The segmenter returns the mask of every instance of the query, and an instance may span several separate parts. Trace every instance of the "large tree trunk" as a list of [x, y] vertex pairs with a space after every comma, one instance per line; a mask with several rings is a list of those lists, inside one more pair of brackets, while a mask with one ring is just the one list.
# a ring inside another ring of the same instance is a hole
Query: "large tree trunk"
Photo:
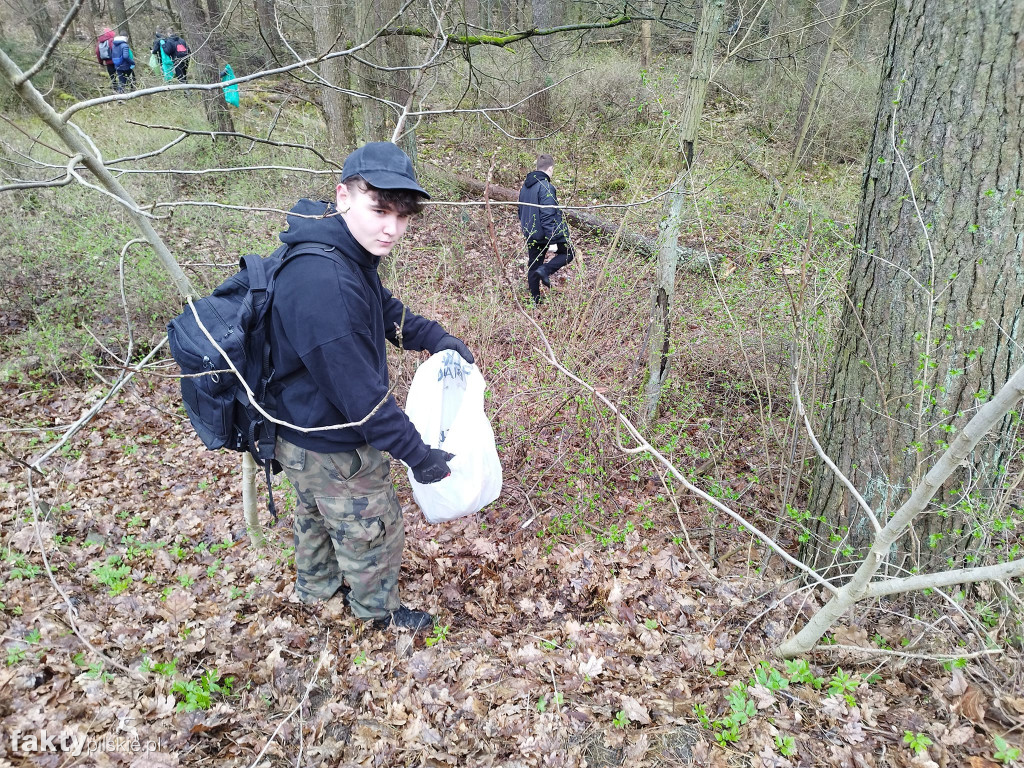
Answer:
[[[821, 438], [826, 451], [860, 490], [883, 524], [919, 481], [923, 469], [979, 405], [999, 388], [1023, 359], [1024, 272], [1021, 267], [1024, 244], [1024, 150], [1024, 5], [1017, 0], [983, 0], [967, 5], [951, 0], [899, 0], [889, 35], [875, 132], [869, 153], [847, 293]], [[960, 559], [966, 549], [985, 544], [985, 529], [978, 521], [991, 514], [1004, 485], [1011, 433], [1009, 419], [993, 439], [973, 452], [968, 466], [939, 492], [933, 508], [892, 553], [905, 568]], [[810, 513], [823, 519], [813, 556], [818, 565], [864, 553], [873, 531], [861, 510], [826, 467], [816, 467]]]
[[[551, 74], [551, 61], [554, 54], [554, 36], [543, 36], [531, 39], [531, 46], [529, 86], [531, 92], [537, 92], [527, 103], [526, 113], [531, 120], [541, 125], [551, 124], [551, 91], [542, 89], [550, 86], [553, 81]], [[539, 29], [550, 28], [555, 24], [557, 0], [531, 0], [532, 27]]]
[[[285, 48], [282, 38], [277, 28], [276, 15], [276, 0], [255, 0], [255, 4], [258, 22], [262, 37], [270, 50], [271, 58], [276, 60], [281, 55]], [[314, 30], [317, 23], [314, 19]]]
[[[412, 71], [385, 71], [360, 64], [356, 66], [362, 91], [401, 106], [405, 105], [409, 98], [412, 86]], [[365, 141], [378, 141], [390, 139], [396, 123], [396, 109], [373, 99], [363, 99], [363, 137]], [[411, 65], [408, 39], [403, 36], [387, 36], [376, 41], [361, 57], [380, 65], [394, 67]], [[401, 0], [360, 0], [362, 23], [360, 29], [361, 39], [365, 39], [384, 26], [401, 8]], [[410, 130], [400, 143], [415, 163], [415, 136]], [[411, 23], [411, 20], [400, 19], [397, 24]]]
[[[223, 49], [215, 39], [219, 33], [204, 26], [197, 0], [176, 0], [177, 10], [180, 16], [185, 37], [192, 51], [188, 77], [191, 81], [203, 83], [220, 83], [220, 68], [213, 51]], [[202, 91], [203, 107], [210, 125], [217, 131], [234, 132], [233, 121], [221, 90]]]
[[17, 8], [20, 13], [28, 22], [36, 42], [40, 48], [45, 48], [56, 28], [45, 3], [32, 0], [18, 0]]
[[219, 27], [223, 18], [224, 13], [219, 0], [206, 0], [207, 21], [211, 28]]
[[[331, 88], [321, 87], [320, 95], [327, 128], [328, 142], [331, 151], [343, 157], [355, 147], [355, 129], [352, 100], [346, 93]], [[340, 41], [337, 47], [344, 47], [346, 38], [342, 35], [345, 19], [349, 17], [348, 3], [341, 3], [336, 0], [316, 0], [313, 9], [315, 40], [317, 54], [326, 53], [329, 47]], [[321, 77], [332, 85], [347, 89], [351, 87], [349, 65], [345, 59], [341, 57], [322, 61], [319, 68]]]
[[132, 39], [127, 12], [124, 0], [110, 0], [109, 10], [117, 32], [122, 35], [128, 37], [134, 50], [138, 43]]
[[[362, 119], [361, 131], [363, 142], [380, 141], [391, 135], [386, 126], [385, 106], [372, 98], [360, 99]], [[360, 22], [357, 29], [359, 39], [364, 40], [382, 27], [385, 19], [390, 17], [376, 0], [357, 0], [357, 16]], [[361, 92], [373, 97], [381, 97], [386, 95], [387, 73], [358, 62], [355, 67]], [[382, 43], [378, 39], [371, 48], [361, 52], [361, 58], [378, 64], [382, 63]], [[386, 4], [389, 9], [394, 5], [394, 0], [389, 0]]]
[[[648, 19], [641, 22], [639, 30], [640, 66], [642, 70], [647, 70], [651, 67], [652, 45], [652, 21]], [[650, 16], [653, 14], [653, 0], [643, 0], [642, 11], [645, 15]]]
[[[395, 103], [406, 106], [413, 99], [413, 70], [401, 70], [389, 73], [389, 99]], [[384, 42], [385, 60], [389, 66], [412, 66], [410, 38], [404, 36], [388, 37]], [[415, 126], [415, 121], [407, 121], [403, 126], [403, 134], [397, 138], [397, 142], [416, 165], [418, 161]]]
[[97, 25], [91, 2], [87, 0], [82, 6], [76, 20], [86, 40], [92, 40], [98, 37], [100, 29]]
[[710, 76], [714, 50], [723, 21], [724, 0], [704, 0], [700, 22], [694, 44], [686, 96], [683, 103], [680, 128], [680, 150], [677, 165], [678, 173], [673, 191], [666, 197], [665, 210], [659, 236], [657, 281], [652, 288], [652, 307], [650, 340], [648, 354], [648, 376], [645, 391], [645, 421], [651, 421], [656, 415], [662, 387], [668, 377], [671, 358], [671, 325], [676, 274], [680, 255], [678, 239], [683, 222], [688, 178], [692, 169], [694, 149]]

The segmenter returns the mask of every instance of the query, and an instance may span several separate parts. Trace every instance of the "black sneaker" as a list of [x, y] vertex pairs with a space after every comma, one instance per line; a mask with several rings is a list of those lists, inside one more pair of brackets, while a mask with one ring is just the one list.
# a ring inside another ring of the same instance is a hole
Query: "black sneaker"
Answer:
[[373, 629], [385, 629], [391, 626], [415, 631], [424, 630], [432, 627], [434, 623], [434, 618], [430, 613], [410, 609], [403, 605], [389, 615], [389, 616], [373, 619]]

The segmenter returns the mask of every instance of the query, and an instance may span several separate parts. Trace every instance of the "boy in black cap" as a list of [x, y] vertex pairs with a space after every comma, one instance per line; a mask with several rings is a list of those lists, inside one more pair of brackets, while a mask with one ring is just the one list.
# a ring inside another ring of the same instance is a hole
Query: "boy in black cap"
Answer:
[[[540, 303], [540, 282], [550, 288], [550, 276], [574, 260], [574, 252], [569, 240], [569, 232], [558, 204], [555, 188], [552, 183], [554, 160], [551, 155], [540, 154], [537, 161], [536, 170], [528, 174], [519, 195], [518, 215], [528, 251], [528, 287], [535, 303]], [[551, 260], [545, 263], [546, 253], [552, 254]]]
[[418, 184], [411, 161], [395, 143], [379, 142], [366, 145], [347, 156], [334, 202], [299, 201], [288, 217], [289, 228], [279, 236], [285, 244], [322, 243], [322, 253], [297, 255], [277, 273], [271, 319], [274, 380], [269, 389], [278, 418], [302, 429], [357, 422], [357, 426], [321, 431], [303, 431], [279, 425], [276, 455], [296, 490], [299, 502], [295, 515], [297, 594], [307, 604], [341, 596], [357, 617], [417, 630], [430, 628], [433, 616], [401, 605], [398, 583], [404, 537], [401, 509], [390, 478], [386, 451], [411, 467], [418, 482], [433, 483], [449, 475], [450, 454], [425, 444], [390, 392], [384, 339], [403, 349], [436, 351], [454, 350], [471, 364], [474, 357], [464, 343], [437, 324], [411, 312], [381, 284], [377, 266], [403, 236], [412, 215], [420, 212], [428, 193]]

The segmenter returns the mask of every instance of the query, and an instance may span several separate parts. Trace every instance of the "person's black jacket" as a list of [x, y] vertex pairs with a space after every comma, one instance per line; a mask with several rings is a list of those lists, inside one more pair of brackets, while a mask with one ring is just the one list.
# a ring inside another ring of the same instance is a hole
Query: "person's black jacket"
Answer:
[[173, 47], [172, 43], [172, 39], [161, 35], [155, 39], [150, 53], [160, 55], [161, 51], [166, 54], [170, 59]]
[[[190, 56], [191, 52], [186, 42], [178, 35], [169, 38], [169, 43], [168, 48], [165, 48], [172, 59], [178, 60], [186, 58]], [[179, 45], [183, 47], [184, 51], [179, 53], [178, 49]]]
[[438, 324], [411, 312], [381, 284], [377, 270], [380, 259], [361, 248], [332, 204], [301, 199], [290, 213], [313, 218], [288, 215], [289, 228], [279, 236], [287, 244], [314, 242], [334, 247], [332, 258], [307, 253], [287, 262], [276, 279], [271, 317], [271, 344], [275, 385], [270, 386], [277, 418], [305, 428], [360, 421], [387, 395], [386, 401], [364, 425], [337, 430], [302, 432], [279, 425], [278, 434], [295, 445], [321, 453], [351, 451], [366, 443], [415, 467], [430, 451], [392, 395], [388, 397], [389, 379], [384, 340], [398, 345], [397, 327], [401, 326], [401, 347], [412, 350], [433, 350], [447, 332]]
[[528, 174], [519, 195], [519, 202], [554, 207], [542, 208], [520, 205], [518, 209], [520, 224], [527, 243], [535, 243], [543, 246], [566, 243], [568, 239], [568, 230], [558, 205], [555, 189], [546, 173], [535, 170]]

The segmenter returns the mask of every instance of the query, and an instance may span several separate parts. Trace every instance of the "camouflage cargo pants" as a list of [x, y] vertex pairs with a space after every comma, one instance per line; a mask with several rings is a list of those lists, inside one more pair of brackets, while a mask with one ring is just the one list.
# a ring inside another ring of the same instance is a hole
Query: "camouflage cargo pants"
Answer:
[[404, 544], [404, 526], [399, 502], [390, 479], [390, 461], [379, 451], [365, 444], [355, 451], [326, 454], [303, 449], [278, 437], [275, 453], [298, 496], [294, 527], [295, 555], [297, 578], [296, 592], [301, 600], [308, 603], [329, 599], [346, 583], [351, 588], [348, 598], [353, 614], [361, 619], [382, 617], [400, 607], [399, 575]]

